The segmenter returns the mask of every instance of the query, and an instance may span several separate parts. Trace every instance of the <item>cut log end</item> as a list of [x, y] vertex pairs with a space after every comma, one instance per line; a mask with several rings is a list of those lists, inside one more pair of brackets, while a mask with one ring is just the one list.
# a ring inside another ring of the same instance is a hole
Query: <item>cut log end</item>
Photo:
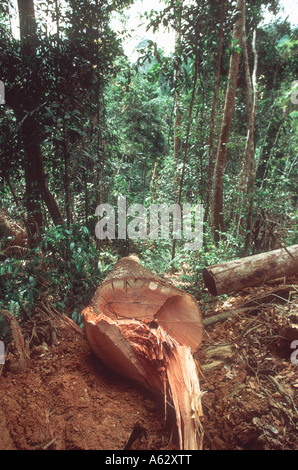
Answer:
[[112, 370], [137, 382], [154, 393], [164, 395], [165, 405], [171, 400], [175, 409], [181, 449], [196, 450], [202, 448], [202, 429], [200, 421], [202, 414], [200, 385], [195, 363], [192, 354], [201, 344], [203, 333], [203, 323], [200, 309], [194, 298], [183, 291], [169, 284], [140, 265], [139, 261], [129, 257], [119, 261], [115, 268], [98, 288], [89, 307], [82, 312], [87, 338], [92, 349], [102, 362]]
[[217, 296], [217, 290], [215, 281], [212, 275], [212, 272], [206, 268], [204, 268], [202, 273], [203, 277], [203, 280], [210, 293], [214, 296]]
[[203, 280], [210, 293], [215, 296], [237, 292], [245, 288], [250, 287], [259, 286], [271, 280], [290, 276], [298, 273], [298, 244], [290, 247], [250, 256], [241, 259], [233, 260], [208, 267], [203, 269]]
[[181, 344], [189, 346], [193, 352], [200, 346], [203, 335], [203, 323], [201, 313], [198, 304], [192, 297], [181, 290], [173, 286], [154, 278], [126, 277], [125, 278], [111, 279], [104, 282], [97, 290], [92, 301], [91, 305], [95, 313], [99, 315], [102, 313], [108, 317], [114, 319], [123, 319], [127, 318], [140, 320], [148, 323], [154, 321], [161, 326], [174, 338]]

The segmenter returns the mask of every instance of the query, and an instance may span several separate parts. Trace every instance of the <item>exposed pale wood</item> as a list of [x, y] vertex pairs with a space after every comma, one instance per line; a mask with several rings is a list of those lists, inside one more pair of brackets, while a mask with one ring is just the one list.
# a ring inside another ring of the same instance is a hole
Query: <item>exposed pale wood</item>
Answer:
[[99, 359], [112, 370], [137, 382], [155, 394], [164, 395], [165, 409], [170, 401], [175, 409], [181, 449], [195, 450], [202, 448], [203, 431], [200, 419], [202, 414], [200, 385], [195, 362], [191, 353], [202, 343], [203, 325], [200, 310], [194, 298], [183, 291], [165, 282], [162, 278], [147, 270], [133, 256], [121, 259], [97, 290], [91, 303], [82, 313], [87, 338], [92, 349]]
[[168, 283], [161, 277], [153, 273], [140, 264], [136, 257], [130, 256], [122, 259], [117, 262], [114, 269], [105, 279], [96, 291], [91, 303], [94, 312], [98, 314], [102, 313], [108, 317], [115, 319], [128, 318], [141, 320], [147, 322], [155, 321], [182, 345], [189, 346], [193, 352], [200, 346], [203, 334], [203, 322], [199, 306], [193, 297], [182, 290]]
[[179, 435], [180, 449], [195, 450], [202, 448], [203, 431], [200, 419], [202, 414], [200, 385], [195, 363], [189, 347], [181, 345], [164, 331], [162, 327], [152, 328], [142, 321], [133, 319], [111, 319], [102, 314], [98, 316], [90, 306], [83, 311], [87, 338], [92, 349], [99, 358], [112, 370], [137, 382], [155, 394], [164, 394], [165, 410], [168, 401], [172, 401], [176, 414]]
[[204, 268], [203, 271], [203, 278], [206, 286], [212, 295], [216, 296], [223, 294], [228, 294], [239, 291], [247, 287], [259, 286], [270, 280], [288, 276], [298, 273], [298, 245], [293, 246], [251, 256]]

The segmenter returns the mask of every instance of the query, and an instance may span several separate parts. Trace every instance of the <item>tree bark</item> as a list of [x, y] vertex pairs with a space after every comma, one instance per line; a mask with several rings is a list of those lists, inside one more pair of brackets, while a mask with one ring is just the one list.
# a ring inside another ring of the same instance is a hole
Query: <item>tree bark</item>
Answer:
[[[188, 115], [188, 122], [186, 135], [186, 139], [184, 153], [183, 163], [181, 176], [179, 186], [179, 190], [178, 201], [177, 203], [180, 207], [182, 199], [182, 192], [187, 161], [188, 153], [189, 142], [191, 127], [194, 102], [195, 98], [197, 81], [198, 77], [198, 65], [199, 67], [198, 58], [198, 51], [196, 50], [195, 66], [193, 82], [192, 92]], [[176, 238], [173, 238], [172, 251], [172, 255], [171, 259], [173, 260], [175, 258], [176, 248]], [[196, 27], [196, 46], [197, 44], [199, 30]], [[174, 263], [172, 266], [172, 272], [174, 272]]]
[[224, 232], [223, 203], [223, 178], [227, 155], [227, 148], [229, 141], [235, 98], [239, 65], [239, 59], [240, 53], [238, 49], [241, 44], [242, 33], [243, 11], [245, 8], [245, 0], [238, 0], [237, 7], [236, 18], [233, 31], [232, 46], [232, 52], [230, 60], [230, 64], [227, 89], [226, 94], [223, 118], [219, 140], [214, 172], [213, 189], [212, 216], [212, 233], [215, 244], [217, 244], [220, 238], [220, 232]]
[[249, 155], [250, 155], [249, 162], [248, 174], [249, 174], [247, 183], [248, 187], [248, 210], [246, 228], [246, 233], [244, 249], [244, 255], [247, 256], [251, 242], [252, 234], [253, 207], [254, 203], [254, 190], [256, 170], [255, 156], [254, 139], [254, 135], [255, 119], [256, 115], [258, 94], [257, 93], [257, 81], [256, 77], [257, 71], [258, 56], [256, 48], [256, 31], [254, 29], [253, 39], [254, 67], [252, 77], [251, 91], [252, 99], [251, 119], [249, 120], [249, 124], [247, 140], [247, 144]]
[[251, 256], [204, 268], [203, 271], [203, 278], [206, 286], [211, 294], [215, 296], [236, 292], [248, 287], [259, 286], [273, 279], [290, 276], [298, 273], [298, 245], [293, 246], [256, 255]]
[[242, 171], [240, 185], [240, 189], [243, 193], [247, 192], [249, 188], [249, 184], [251, 176], [251, 158], [254, 153], [254, 141], [253, 137], [254, 133], [254, 116], [255, 118], [254, 109], [254, 101], [252, 81], [250, 74], [249, 61], [248, 56], [246, 34], [245, 24], [245, 20], [243, 20], [243, 29], [242, 44], [243, 58], [245, 74], [246, 92], [247, 114], [247, 134], [245, 150], [244, 154]]
[[31, 178], [45, 203], [55, 225], [64, 225], [64, 220], [54, 197], [49, 190], [44, 165], [44, 161], [41, 149], [38, 125], [34, 116], [28, 115], [23, 121], [21, 128], [23, 144], [27, 163], [28, 170], [31, 174]]
[[69, 165], [70, 155], [68, 143], [68, 137], [65, 125], [64, 123], [64, 140], [62, 145], [64, 157], [64, 182], [65, 204], [65, 209], [68, 229], [72, 223], [72, 198], [70, 182]]
[[18, 4], [20, 32], [20, 37], [24, 52], [28, 55], [35, 49], [36, 39], [36, 24], [35, 17], [34, 4], [33, 0], [18, 0]]
[[43, 215], [42, 210], [41, 199], [39, 191], [38, 192], [36, 181], [34, 177], [29, 164], [27, 155], [25, 153], [25, 164], [24, 162], [25, 178], [26, 187], [25, 194], [25, 205], [27, 213], [27, 218], [26, 225], [28, 240], [28, 245], [29, 247], [33, 246], [36, 242], [42, 230], [44, 221], [43, 220]]
[[[39, 131], [39, 125], [37, 121], [36, 111], [42, 95], [42, 88], [39, 82], [37, 70], [32, 70], [32, 74], [36, 80], [34, 93], [36, 93], [33, 100], [29, 92], [23, 94], [21, 103], [13, 99], [12, 107], [17, 117], [21, 124], [20, 127], [24, 148], [25, 156], [25, 170], [28, 205], [34, 209], [34, 213], [40, 213], [40, 207], [39, 198], [36, 194], [36, 189], [44, 201], [55, 224], [64, 224], [64, 221], [56, 201], [49, 190], [46, 176], [44, 168], [44, 161], [41, 149], [41, 143]], [[33, 0], [18, 0], [18, 4], [20, 23], [20, 37], [24, 61], [30, 62], [30, 57], [36, 56], [36, 46], [37, 42], [36, 25]], [[40, 224], [40, 217], [38, 217], [38, 223]]]
[[[174, 155], [176, 167], [178, 165], [181, 151], [181, 147], [182, 117], [180, 109], [180, 95], [179, 91], [181, 75], [181, 50], [182, 46], [181, 41], [181, 32], [182, 10], [182, 0], [178, 0], [174, 13], [175, 15], [175, 27], [176, 31], [175, 38], [175, 79], [174, 108]], [[175, 178], [175, 182], [177, 181]]]
[[204, 220], [206, 222], [209, 214], [210, 200], [211, 198], [212, 180], [214, 161], [214, 137], [215, 119], [217, 99], [218, 92], [220, 79], [220, 73], [222, 52], [223, 38], [223, 29], [225, 14], [225, 0], [222, 0], [221, 5], [220, 22], [219, 39], [217, 52], [216, 65], [216, 73], [214, 90], [210, 122], [209, 147], [208, 154], [209, 158], [208, 171], [207, 188], [205, 209]]
[[202, 447], [202, 430], [200, 420], [202, 415], [200, 386], [195, 364], [192, 354], [201, 344], [203, 331], [202, 317], [196, 301], [183, 291], [169, 284], [165, 280], [143, 267], [135, 256], [129, 256], [118, 261], [114, 268], [97, 290], [90, 305], [82, 313], [87, 338], [92, 350], [101, 361], [112, 370], [137, 382], [155, 394], [164, 396], [165, 406], [169, 399], [175, 409], [181, 449], [198, 449]]

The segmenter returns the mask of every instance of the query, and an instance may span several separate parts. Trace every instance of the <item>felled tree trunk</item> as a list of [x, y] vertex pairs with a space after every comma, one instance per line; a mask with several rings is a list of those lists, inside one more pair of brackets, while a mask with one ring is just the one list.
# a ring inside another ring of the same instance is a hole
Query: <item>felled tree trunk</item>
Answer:
[[92, 349], [102, 362], [112, 370], [137, 382], [156, 394], [163, 394], [165, 402], [171, 401], [175, 409], [179, 434], [180, 448], [194, 450], [202, 448], [203, 433], [200, 420], [202, 415], [200, 386], [195, 363], [192, 354], [201, 344], [203, 332], [203, 325], [200, 310], [193, 297], [168, 283], [139, 264], [139, 260], [132, 255], [117, 262], [114, 269], [107, 277], [97, 290], [90, 305], [82, 313], [84, 319], [86, 335]]
[[259, 254], [204, 268], [203, 271], [203, 278], [206, 286], [211, 294], [215, 296], [239, 291], [245, 287], [259, 286], [270, 280], [288, 276], [298, 273], [298, 244], [290, 247]]

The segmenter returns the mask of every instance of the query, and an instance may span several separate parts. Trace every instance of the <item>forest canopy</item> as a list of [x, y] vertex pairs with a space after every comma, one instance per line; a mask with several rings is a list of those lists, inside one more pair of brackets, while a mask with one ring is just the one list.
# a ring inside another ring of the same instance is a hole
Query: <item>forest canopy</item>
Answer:
[[[150, 32], [168, 29], [173, 32], [172, 53], [146, 35], [137, 44], [133, 60], [125, 54], [124, 41], [133, 33], [125, 28], [128, 12], [133, 12], [134, 0], [50, 0], [39, 2], [32, 0], [2, 0], [0, 8], [0, 157], [1, 307], [29, 317], [37, 299], [50, 295], [55, 306], [71, 313], [72, 318], [80, 324], [80, 310], [89, 302], [95, 288], [117, 259], [130, 253], [137, 253], [149, 268], [161, 274], [170, 269], [177, 270], [193, 287], [200, 278], [204, 266], [297, 243], [298, 59], [298, 28], [286, 20], [276, 19], [282, 2], [242, 1], [166, 0], [157, 11], [148, 9], [139, 20]], [[184, 239], [172, 237], [174, 216], [168, 237], [118, 237], [119, 219], [115, 219], [116, 237], [99, 239], [95, 231], [99, 218], [98, 206], [105, 204], [117, 211], [119, 196], [124, 196], [128, 207], [136, 210], [127, 214], [127, 222], [137, 223], [141, 208], [149, 209], [154, 204], [202, 207], [202, 244], [199, 249], [188, 249]], [[121, 34], [112, 27], [116, 13], [124, 25]], [[263, 21], [266, 9], [272, 13], [274, 19], [269, 23]]]

